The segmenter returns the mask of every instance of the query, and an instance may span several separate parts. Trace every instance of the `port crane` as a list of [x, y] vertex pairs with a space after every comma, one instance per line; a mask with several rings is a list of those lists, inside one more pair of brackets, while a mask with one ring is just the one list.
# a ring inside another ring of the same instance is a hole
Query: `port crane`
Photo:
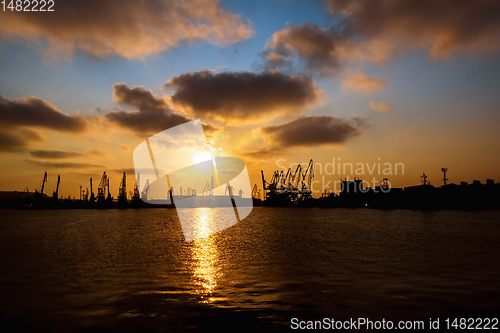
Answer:
[[93, 188], [92, 177], [90, 177], [90, 201], [91, 203], [95, 202], [96, 199], [94, 195]]
[[[289, 168], [285, 173], [285, 170], [279, 171], [275, 171], [270, 182], [266, 181], [265, 179], [263, 170], [261, 170], [262, 182], [264, 194], [264, 199], [268, 199], [271, 197], [280, 197], [280, 200], [287, 200], [294, 203], [297, 199], [304, 200], [311, 198], [312, 183], [315, 173], [315, 162], [311, 159], [305, 169], [300, 163], [296, 168], [294, 172], [292, 168]], [[251, 194], [255, 197], [256, 193], [255, 187]], [[297, 198], [299, 194], [301, 198]]]
[[141, 194], [141, 199], [144, 200], [148, 200], [149, 192], [150, 188], [149, 183], [149, 179], [147, 179], [143, 190]]
[[101, 178], [101, 180], [98, 187], [97, 198], [98, 201], [101, 202], [105, 200], [106, 190], [106, 189], [108, 185], [108, 179], [106, 173], [107, 172], [104, 172]]
[[110, 179], [108, 176], [107, 181], [107, 201], [110, 202], [111, 202], [113, 198], [112, 197], [110, 194]]
[[225, 189], [224, 195], [226, 196], [227, 194], [228, 191], [229, 193], [230, 194], [228, 195], [233, 196], [234, 191], [234, 187], [230, 185], [227, 185]]
[[322, 197], [328, 197], [332, 192], [331, 193], [331, 188], [328, 186], [327, 185], [324, 189], [324, 192], [322, 193]]
[[315, 165], [314, 161], [311, 159], [306, 169], [304, 170], [301, 168], [298, 179], [297, 186], [299, 188], [299, 193], [303, 195], [307, 195], [310, 196], [311, 194], [312, 181], [314, 177], [314, 173]]
[[384, 191], [388, 190], [389, 189], [389, 185], [388, 178], [384, 178], [382, 181], [381, 186]]
[[[41, 196], [43, 196], [44, 188], [45, 184], [47, 181], [47, 173], [45, 170], [44, 177], [42, 183], [41, 190], [39, 194]], [[38, 191], [35, 190], [35, 191], [38, 195]]]
[[127, 199], [126, 182], [126, 174], [124, 171], [123, 174], [119, 187], [118, 201], [125, 204], [127, 203]]
[[448, 185], [447, 184], [448, 178], [446, 178], [446, 174], [448, 170], [448, 168], [444, 167], [442, 168], [441, 169], [442, 173], [443, 171], [444, 176], [443, 180], [444, 182], [444, 186]]
[[290, 177], [289, 175], [287, 182], [288, 181], [289, 190], [294, 196], [297, 192], [298, 194], [298, 184], [296, 184], [297, 181], [295, 180], [300, 179], [300, 175], [298, 178], [297, 176], [298, 174], [299, 176], [302, 171], [302, 167], [300, 163], [296, 168], [295, 172], [290, 173]]
[[252, 198], [256, 199], [260, 199], [260, 190], [258, 190], [257, 185], [258, 184], [254, 184], [254, 186], [252, 190]]
[[204, 196], [207, 191], [209, 195], [213, 195], [213, 177], [212, 179], [212, 184], [210, 184], [210, 180], [209, 182], [208, 180], [202, 192], [202, 193]]
[[422, 185], [425, 185], [423, 186], [427, 185], [427, 177], [428, 177], [424, 172], [421, 177], [420, 176]]
[[53, 193], [52, 197], [54, 200], [58, 200], [58, 196], [60, 181], [60, 175], [58, 175], [56, 189]]
[[[267, 190], [274, 195], [274, 194], [287, 192], [286, 191], [286, 189], [283, 189], [287, 187], [282, 185], [282, 180], [285, 176], [283, 171], [275, 171], [271, 180], [267, 185]], [[264, 183], [266, 183], [265, 180]]]
[[133, 193], [132, 196], [132, 200], [134, 201], [138, 201], [140, 199], [140, 195], [138, 185], [136, 180], [134, 187]]

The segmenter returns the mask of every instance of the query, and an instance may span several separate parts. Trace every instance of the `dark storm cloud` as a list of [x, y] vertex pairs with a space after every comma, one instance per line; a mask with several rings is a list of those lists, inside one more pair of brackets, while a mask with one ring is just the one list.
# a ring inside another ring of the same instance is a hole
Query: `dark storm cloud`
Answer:
[[[151, 91], [141, 86], [129, 87], [122, 83], [116, 83], [113, 87], [113, 96], [115, 101], [121, 103], [132, 106], [139, 110], [131, 112], [121, 111], [110, 112], [104, 115], [106, 119], [120, 126], [134, 131], [141, 134], [153, 134], [178, 125], [194, 120], [183, 113], [177, 112], [168, 106], [168, 102], [165, 97], [157, 96]], [[210, 123], [202, 123], [204, 130], [208, 133], [214, 133], [222, 129]]]
[[176, 76], [166, 83], [166, 88], [174, 88], [175, 92], [171, 97], [174, 106], [189, 113], [228, 122], [252, 122], [262, 119], [285, 115], [298, 115], [302, 109], [318, 102], [321, 96], [321, 92], [309, 78], [301, 76], [290, 76], [276, 71], [260, 73], [240, 72], [233, 72], [215, 73], [211, 71], [200, 71]]
[[32, 96], [19, 99], [8, 100], [0, 97], [0, 119], [2, 120], [1, 127], [12, 126], [16, 127], [20, 126], [45, 128], [63, 132], [81, 132], [85, 130], [87, 125], [86, 118], [80, 115], [69, 115], [65, 114], [50, 103], [41, 99]]
[[177, 46], [182, 41], [192, 42], [203, 40], [219, 46], [223, 46], [250, 38], [253, 32], [251, 24], [242, 23], [239, 15], [226, 12], [220, 7], [218, 0], [200, 0], [194, 1], [172, 0], [156, 0], [146, 1], [128, 0], [112, 1], [90, 0], [83, 1], [56, 1], [52, 12], [12, 11], [0, 12], [0, 33], [7, 36], [20, 37], [31, 41], [48, 42], [50, 52], [55, 56], [70, 55], [79, 50], [93, 56], [102, 57], [116, 56], [128, 58], [143, 58], [151, 54], [158, 53]]
[[361, 121], [357, 117], [352, 121], [348, 121], [332, 116], [319, 116], [315, 117], [302, 117], [281, 125], [260, 127], [261, 133], [269, 139], [273, 144], [283, 147], [302, 146], [312, 146], [324, 144], [338, 144], [343, 143], [352, 137], [360, 134], [359, 130], [353, 127], [352, 123], [359, 125]]

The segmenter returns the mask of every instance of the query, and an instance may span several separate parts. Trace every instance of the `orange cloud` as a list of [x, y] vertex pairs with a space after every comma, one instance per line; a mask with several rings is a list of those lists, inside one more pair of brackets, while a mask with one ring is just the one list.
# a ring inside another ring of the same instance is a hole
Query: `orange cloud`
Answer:
[[33, 130], [33, 128], [40, 128], [69, 133], [81, 133], [87, 129], [90, 118], [79, 114], [71, 115], [65, 114], [52, 104], [46, 101], [32, 96], [9, 100], [3, 98], [0, 94], [0, 118], [2, 121], [0, 124], [0, 151], [14, 151], [28, 147], [30, 143], [43, 140], [42, 136]]
[[239, 15], [225, 12], [220, 8], [217, 0], [184, 1], [180, 0], [159, 0], [143, 1], [129, 0], [111, 1], [88, 0], [84, 1], [60, 1], [55, 4], [54, 11], [43, 13], [27, 11], [0, 12], [0, 34], [8, 36], [19, 37], [32, 41], [43, 42], [47, 41], [50, 46], [50, 52], [54, 55], [70, 55], [79, 50], [91, 55], [99, 57], [117, 56], [131, 59], [140, 58], [175, 47], [182, 41], [194, 42], [198, 40], [203, 40], [219, 46], [223, 46], [250, 38], [253, 32], [251, 25], [242, 23]]
[[457, 52], [490, 52], [500, 50], [500, 43], [497, 42], [500, 31], [500, 3], [495, 0], [461, 1], [450, 0], [392, 1], [331, 0], [327, 0], [331, 14], [343, 14], [355, 32], [362, 37], [362, 42], [351, 50], [359, 58], [369, 60], [381, 59], [380, 54], [386, 59], [396, 52], [411, 49], [419, 49], [426, 50], [432, 58], [439, 58], [448, 57]]
[[[129, 112], [123, 111], [116, 111], [104, 114], [104, 118], [116, 124], [121, 127], [134, 131], [142, 136], [147, 136], [190, 121], [193, 119], [186, 114], [177, 111], [169, 107], [168, 99], [164, 96], [157, 96], [150, 90], [148, 90], [141, 86], [129, 87], [122, 83], [116, 83], [113, 87], [113, 97], [114, 101], [131, 106], [136, 107], [136, 111]], [[218, 127], [211, 123], [202, 123], [204, 131], [213, 139], [218, 139], [223, 138], [227, 135], [222, 128]]]
[[457, 52], [491, 52], [500, 50], [500, 45], [497, 41], [500, 31], [500, 3], [496, 0], [463, 1], [459, 2], [453, 0], [391, 1], [337, 0], [327, 0], [330, 11], [340, 21], [328, 30], [309, 23], [288, 27], [273, 34], [272, 38], [267, 42], [264, 53], [266, 57], [266, 68], [281, 68], [292, 65], [294, 55], [298, 59], [305, 70], [317, 74], [332, 76], [338, 74], [342, 64], [351, 61], [367, 61], [377, 63], [387, 61], [397, 54], [410, 50], [425, 50], [434, 59], [448, 57]]
[[0, 127], [0, 151], [8, 152], [12, 152], [21, 151], [28, 147], [31, 143], [44, 140], [38, 133], [37, 133], [29, 129], [23, 128], [6, 128]]
[[261, 133], [271, 142], [276, 146], [286, 147], [301, 146], [313, 146], [325, 144], [340, 144], [352, 137], [360, 134], [360, 131], [353, 125], [359, 125], [363, 122], [358, 118], [353, 118], [352, 121], [345, 120], [332, 116], [312, 116], [310, 117], [301, 117], [281, 125], [271, 126], [265, 126], [260, 128]]
[[373, 102], [373, 101], [369, 103], [370, 108], [375, 111], [382, 112], [387, 112], [392, 108], [391, 104], [390, 104], [386, 102], [379, 102], [381, 103]]
[[81, 152], [66, 151], [50, 150], [40, 150], [36, 149], [30, 151], [31, 156], [36, 158], [57, 159], [75, 158], [79, 157], [92, 156], [105, 156], [106, 154], [105, 152], [95, 149], [93, 149], [85, 153]]
[[65, 114], [50, 103], [41, 99], [32, 96], [19, 99], [8, 100], [4, 99], [0, 96], [0, 117], [2, 120], [2, 126], [10, 126], [37, 127], [50, 129], [63, 132], [81, 132], [85, 130], [87, 126], [87, 119], [83, 116], [78, 114], [74, 115], [69, 115]]
[[[337, 51], [338, 44], [341, 42], [337, 35], [322, 28], [309, 24], [305, 24], [288, 27], [273, 34], [271, 40], [267, 43], [266, 48], [275, 51], [267, 56], [267, 61], [272, 65], [283, 63], [286, 56], [290, 62], [290, 56], [294, 54], [298, 56], [299, 59], [303, 61], [307, 70], [308, 70], [330, 75], [334, 74], [340, 66], [340, 60]], [[274, 61], [279, 58], [281, 61]]]
[[367, 93], [368, 92], [373, 92], [379, 90], [383, 88], [387, 85], [386, 81], [367, 76], [363, 73], [358, 71], [359, 72], [347, 72], [346, 76], [342, 82], [342, 89], [357, 90]]
[[286, 61], [284, 56], [281, 55], [276, 53], [271, 53], [266, 55], [266, 60], [271, 63], [278, 64], [283, 63]]
[[243, 158], [244, 158], [257, 159], [255, 160], [263, 159], [279, 155], [283, 153], [284, 149], [281, 147], [260, 147], [258, 148], [245, 151], [237, 151], [234, 153]]
[[41, 161], [29, 159], [23, 159], [24, 162], [44, 167], [48, 168], [57, 169], [67, 169], [65, 168], [74, 169], [86, 169], [90, 168], [97, 169], [107, 169], [105, 166], [101, 165], [86, 163], [63, 162], [55, 162]]

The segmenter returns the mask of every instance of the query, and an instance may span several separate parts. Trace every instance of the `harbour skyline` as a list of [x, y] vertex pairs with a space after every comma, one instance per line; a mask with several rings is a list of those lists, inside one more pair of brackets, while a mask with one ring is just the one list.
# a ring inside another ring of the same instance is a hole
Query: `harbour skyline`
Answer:
[[[421, 10], [417, 11], [412, 3], [352, 6], [342, 1], [237, 2], [208, 0], [185, 5], [155, 1], [147, 5], [129, 0], [119, 6], [91, 1], [82, 4], [56, 3], [52, 13], [0, 11], [0, 96], [1, 137], [0, 144], [2, 190], [39, 189], [44, 171], [48, 171], [47, 187], [51, 192], [61, 174], [60, 195], [78, 197], [79, 186], [86, 188], [90, 177], [99, 178], [105, 170], [111, 180], [111, 193], [116, 198], [122, 173], [133, 174], [132, 152], [141, 141], [152, 134], [193, 119], [201, 119], [211, 148], [242, 159], [247, 163], [252, 186], [260, 183], [260, 169], [270, 174], [285, 164], [314, 162], [324, 165], [337, 158], [346, 163], [371, 165], [380, 162], [404, 165], [404, 174], [390, 175], [376, 174], [380, 182], [386, 175], [394, 188], [420, 184], [419, 175], [424, 171], [435, 186], [442, 183], [441, 167], [449, 167], [449, 183], [499, 180], [500, 157], [493, 151], [500, 141], [496, 126], [500, 119], [498, 94], [500, 57], [494, 37], [500, 30], [498, 20], [487, 15], [499, 6], [493, 0], [458, 5], [449, 0], [439, 7], [429, 0], [419, 4]], [[360, 174], [343, 172], [325, 177], [325, 183]]]

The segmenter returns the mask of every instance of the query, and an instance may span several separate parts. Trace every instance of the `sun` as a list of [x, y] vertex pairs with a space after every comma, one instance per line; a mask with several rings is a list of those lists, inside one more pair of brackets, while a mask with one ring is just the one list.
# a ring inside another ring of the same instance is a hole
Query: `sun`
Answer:
[[194, 156], [194, 160], [195, 164], [197, 164], [211, 159], [212, 157], [211, 153], [207, 151], [204, 151]]

